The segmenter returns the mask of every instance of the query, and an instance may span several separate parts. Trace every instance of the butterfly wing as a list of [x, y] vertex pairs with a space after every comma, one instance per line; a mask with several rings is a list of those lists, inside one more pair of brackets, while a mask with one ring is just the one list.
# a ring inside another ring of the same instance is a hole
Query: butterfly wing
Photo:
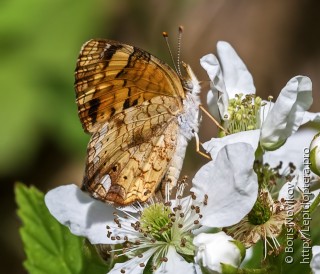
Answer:
[[167, 170], [176, 148], [176, 139], [179, 129], [176, 115], [182, 111], [182, 100], [185, 96], [179, 77], [170, 67], [148, 53], [135, 47], [109, 40], [89, 40], [81, 49], [75, 73], [75, 88], [79, 114], [84, 130], [92, 134], [88, 147], [88, 155], [83, 183], [83, 187], [94, 197], [107, 202], [125, 205], [137, 201], [146, 201], [154, 192]]
[[114, 116], [109, 123], [104, 124], [100, 130], [93, 134], [88, 147], [88, 155], [86, 172], [84, 182], [84, 188], [96, 198], [100, 200], [121, 205], [126, 205], [136, 201], [144, 202], [153, 194], [167, 171], [170, 162], [176, 149], [176, 140], [179, 129], [176, 114], [180, 111], [176, 103], [176, 99], [171, 97], [158, 96], [151, 99], [138, 106], [132, 107]]
[[178, 76], [169, 66], [147, 52], [135, 47], [110, 40], [99, 40], [93, 39], [84, 44], [80, 52], [75, 72], [75, 82], [76, 98], [78, 106], [79, 117], [86, 132], [94, 133], [101, 124], [111, 119], [114, 115], [159, 95], [184, 98], [185, 95]]

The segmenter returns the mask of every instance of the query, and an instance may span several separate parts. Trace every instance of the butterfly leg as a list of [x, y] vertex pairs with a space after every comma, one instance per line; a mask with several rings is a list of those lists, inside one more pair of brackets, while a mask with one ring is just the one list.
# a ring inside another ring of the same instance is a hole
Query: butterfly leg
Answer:
[[203, 113], [207, 115], [213, 122], [216, 126], [227, 134], [228, 134], [228, 131], [224, 128], [221, 126], [221, 124], [206, 110], [200, 103], [199, 107]]
[[194, 131], [194, 135], [196, 142], [196, 152], [200, 154], [202, 156], [210, 160], [212, 160], [212, 158], [208, 155], [205, 153], [201, 151], [200, 150], [200, 143], [201, 145], [198, 134], [195, 132]]

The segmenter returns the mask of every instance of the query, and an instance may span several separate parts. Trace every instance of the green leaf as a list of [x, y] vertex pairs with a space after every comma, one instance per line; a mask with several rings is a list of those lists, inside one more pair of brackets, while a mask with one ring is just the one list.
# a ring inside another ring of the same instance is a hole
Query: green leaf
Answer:
[[107, 273], [108, 268], [97, 256], [93, 248], [84, 250], [84, 239], [71, 234], [67, 227], [65, 227], [56, 221], [51, 215], [45, 205], [44, 200], [44, 195], [34, 187], [28, 187], [19, 183], [15, 188], [16, 201], [18, 205], [18, 216], [21, 218], [23, 225], [20, 229], [20, 234], [24, 245], [24, 249], [28, 259], [23, 264], [30, 274], [76, 274], [93, 273], [98, 274]]

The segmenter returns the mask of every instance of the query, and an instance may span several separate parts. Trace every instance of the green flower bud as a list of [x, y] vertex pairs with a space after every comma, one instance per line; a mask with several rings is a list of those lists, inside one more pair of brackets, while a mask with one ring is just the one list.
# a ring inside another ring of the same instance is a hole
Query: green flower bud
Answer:
[[320, 131], [319, 133], [315, 135], [310, 145], [310, 164], [311, 162], [310, 168], [313, 172], [319, 176], [320, 176]]

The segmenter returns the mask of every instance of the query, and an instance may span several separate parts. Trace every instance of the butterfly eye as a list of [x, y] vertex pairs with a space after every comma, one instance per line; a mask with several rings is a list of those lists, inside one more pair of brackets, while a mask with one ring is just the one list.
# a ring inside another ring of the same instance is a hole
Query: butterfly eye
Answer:
[[190, 80], [184, 79], [182, 82], [183, 87], [185, 91], [191, 92], [193, 89], [193, 84]]

